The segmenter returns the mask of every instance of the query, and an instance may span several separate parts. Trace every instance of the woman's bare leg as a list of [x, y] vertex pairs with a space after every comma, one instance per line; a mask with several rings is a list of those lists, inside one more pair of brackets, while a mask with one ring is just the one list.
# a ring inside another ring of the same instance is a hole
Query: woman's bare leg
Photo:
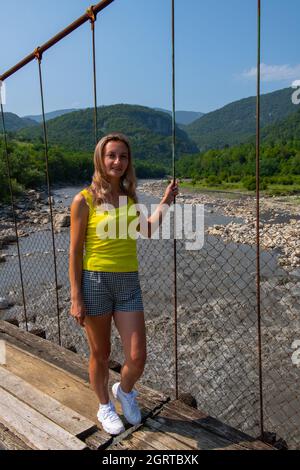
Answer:
[[112, 314], [110, 314], [95, 316], [85, 316], [85, 328], [90, 348], [89, 371], [90, 382], [101, 404], [107, 404], [109, 401], [108, 385], [109, 375], [109, 360], [111, 349], [111, 343], [110, 339], [111, 335], [111, 324]]
[[146, 332], [143, 312], [129, 312], [117, 311], [113, 314], [115, 323], [120, 335], [124, 351], [125, 359], [121, 372], [121, 388], [125, 393], [129, 393], [132, 389], [137, 381], [143, 373], [146, 360]]

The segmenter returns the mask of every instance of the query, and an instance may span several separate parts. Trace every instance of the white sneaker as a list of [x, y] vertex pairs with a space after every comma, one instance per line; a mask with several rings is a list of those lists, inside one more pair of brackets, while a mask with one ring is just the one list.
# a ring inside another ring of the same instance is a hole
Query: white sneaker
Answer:
[[114, 404], [109, 400], [109, 404], [104, 406], [100, 404], [99, 410], [97, 414], [98, 419], [100, 422], [103, 428], [107, 433], [115, 435], [125, 431], [124, 425], [122, 421], [116, 412]]
[[136, 400], [136, 396], [138, 396], [138, 392], [136, 390], [132, 390], [130, 393], [126, 393], [121, 389], [120, 382], [118, 382], [113, 385], [112, 390], [114, 396], [121, 404], [124, 416], [129, 423], [133, 425], [139, 424], [141, 421], [141, 413], [138, 404]]

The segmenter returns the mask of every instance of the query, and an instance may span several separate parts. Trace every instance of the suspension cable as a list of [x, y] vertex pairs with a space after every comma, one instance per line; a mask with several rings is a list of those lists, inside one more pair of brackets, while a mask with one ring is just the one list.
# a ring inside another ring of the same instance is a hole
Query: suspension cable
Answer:
[[45, 160], [48, 197], [50, 212], [51, 230], [52, 236], [53, 256], [54, 264], [55, 282], [56, 298], [57, 312], [58, 330], [58, 334], [59, 344], [61, 347], [60, 315], [59, 301], [58, 294], [58, 283], [57, 272], [56, 251], [54, 233], [53, 215], [52, 204], [51, 190], [49, 174], [48, 144], [48, 139], [47, 134], [45, 114], [44, 105], [44, 97], [43, 88], [42, 73], [41, 66], [42, 54], [39, 47], [33, 51], [38, 62], [39, 77], [40, 87], [40, 92], [42, 112], [43, 129], [44, 137]]
[[256, 110], [256, 286], [257, 308], [257, 315], [258, 353], [259, 379], [260, 414], [260, 431], [261, 439], [264, 440], [264, 427], [263, 404], [263, 388], [262, 365], [262, 349], [261, 326], [260, 292], [260, 212], [260, 190], [259, 186], [260, 178], [260, 72], [261, 50], [261, 1], [257, 0], [257, 87]]
[[[176, 237], [176, 210], [174, 210], [173, 225], [173, 249], [174, 271], [174, 343], [175, 365], [175, 391], [176, 399], [178, 399], [178, 342], [177, 319], [177, 260]], [[172, 156], [173, 178], [173, 183], [175, 183], [176, 174], [175, 161], [176, 136], [175, 131], [175, 63], [175, 0], [172, 0]], [[174, 205], [176, 201], [176, 196], [174, 196]]]
[[95, 145], [97, 145], [98, 141], [98, 116], [97, 95], [97, 91], [96, 68], [96, 58], [95, 35], [95, 28], [96, 14], [93, 9], [93, 6], [91, 6], [87, 9], [86, 14], [89, 16], [91, 25], [92, 35], [92, 45], [93, 67], [93, 80], [94, 102], [94, 135]]
[[18, 260], [20, 277], [22, 294], [24, 312], [25, 324], [27, 333], [28, 331], [28, 322], [26, 304], [24, 285], [23, 279], [21, 255], [20, 251], [18, 231], [17, 227], [17, 223], [15, 213], [15, 208], [13, 192], [11, 178], [11, 172], [10, 165], [7, 139], [5, 122], [3, 106], [1, 99], [0, 100], [3, 131], [5, 152], [7, 169], [8, 175], [10, 196], [12, 212], [16, 239], [17, 244]]

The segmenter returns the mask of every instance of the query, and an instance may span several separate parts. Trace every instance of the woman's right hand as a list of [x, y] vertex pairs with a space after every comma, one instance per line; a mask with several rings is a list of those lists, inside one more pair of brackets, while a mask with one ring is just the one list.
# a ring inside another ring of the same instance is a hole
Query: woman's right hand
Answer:
[[174, 197], [178, 195], [179, 190], [178, 185], [179, 180], [177, 178], [175, 181], [171, 181], [167, 187], [164, 194], [162, 201], [170, 205], [173, 201], [174, 203]]
[[84, 327], [85, 326], [84, 321], [86, 314], [86, 308], [82, 300], [78, 299], [71, 302], [71, 307], [70, 312], [71, 314], [75, 319], [79, 325]]

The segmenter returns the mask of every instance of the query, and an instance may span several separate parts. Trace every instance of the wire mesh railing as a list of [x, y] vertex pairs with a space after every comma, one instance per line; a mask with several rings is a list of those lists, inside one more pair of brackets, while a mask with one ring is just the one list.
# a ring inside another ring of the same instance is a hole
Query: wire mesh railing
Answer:
[[[195, 398], [200, 409], [255, 437], [260, 433], [257, 358], [257, 337], [255, 259], [255, 233], [249, 229], [254, 223], [241, 218], [223, 215], [210, 203], [205, 205], [205, 241], [201, 250], [186, 250], [185, 239], [177, 240], [178, 331], [178, 372], [179, 394], [188, 393]], [[300, 291], [299, 263], [291, 264], [281, 248], [266, 248], [263, 233], [267, 226], [285, 241], [284, 247], [292, 243], [291, 232], [298, 238], [300, 222], [292, 216], [283, 222], [273, 224], [262, 221], [261, 278], [262, 347], [265, 430], [285, 440], [290, 448], [299, 448], [299, 368], [291, 358], [296, 349], [291, 346], [299, 338]], [[145, 308], [148, 356], [146, 367], [141, 382], [167, 393], [175, 399], [173, 292], [173, 240], [138, 240], [139, 269]], [[21, 229], [29, 234], [19, 239], [29, 331], [44, 330], [47, 339], [59, 343], [58, 336], [50, 225], [46, 216], [43, 224], [33, 224], [34, 219], [24, 222]], [[69, 228], [67, 219], [65, 228], [55, 224], [56, 252], [62, 345], [87, 357], [89, 352], [84, 332], [70, 317], [70, 295], [68, 273]], [[24, 309], [22, 299], [16, 243], [10, 243], [3, 251], [7, 259], [0, 267], [1, 277], [1, 295], [14, 304], [8, 309], [2, 311], [2, 318], [18, 321], [20, 327], [25, 329]], [[121, 364], [123, 360], [122, 346], [117, 330], [113, 325], [111, 360]], [[59, 216], [62, 224], [69, 207], [72, 196], [69, 192], [69, 197], [64, 200], [64, 207], [54, 202], [54, 221]], [[58, 192], [68, 194], [69, 187]], [[61, 200], [57, 193], [53, 199]], [[79, 188], [71, 188], [74, 194]]]
[[[139, 267], [145, 310], [148, 358], [141, 382], [167, 393], [174, 398], [183, 393], [191, 393], [200, 409], [249, 434], [273, 442], [279, 438], [291, 448], [300, 449], [299, 374], [297, 350], [300, 346], [300, 223], [297, 214], [280, 221], [280, 209], [271, 224], [266, 216], [266, 206], [260, 207], [261, 198], [258, 191], [255, 198], [244, 199], [248, 210], [247, 219], [235, 204], [215, 211], [215, 201], [199, 197], [195, 203], [205, 203], [205, 236], [203, 248], [196, 250], [186, 250], [186, 239], [155, 240], [138, 240]], [[46, 166], [47, 183], [43, 192], [27, 191], [25, 199], [18, 201], [13, 192], [10, 171], [10, 152], [4, 128], [4, 149], [7, 159], [7, 175], [11, 190], [11, 205], [6, 207], [0, 220], [1, 232], [0, 294], [2, 318], [17, 323], [20, 327], [33, 332], [45, 331], [46, 338], [87, 357], [89, 351], [84, 331], [76, 324], [70, 314], [70, 290], [68, 274], [70, 201], [78, 188], [63, 188], [52, 193], [48, 170]], [[118, 333], [113, 325], [111, 359], [119, 363], [123, 362], [122, 346]], [[95, 138], [97, 141], [97, 105], [95, 51], [93, 46], [95, 121]], [[85, 18], [65, 30], [65, 36], [85, 21], [92, 21], [93, 45], [96, 37], [90, 9]], [[33, 59], [33, 54], [0, 78], [7, 78]], [[41, 53], [63, 37], [57, 38], [38, 49]], [[180, 194], [181, 202], [191, 199], [191, 195]], [[48, 146], [46, 131], [44, 137], [46, 153]], [[257, 165], [257, 187], [259, 187], [259, 165]], [[112, 0], [101, 2], [104, 9]], [[256, 153], [259, 159], [259, 134]], [[173, 121], [174, 125], [175, 102], [173, 98]], [[173, 163], [175, 163], [175, 146], [173, 146]], [[175, 125], [172, 132], [175, 145]], [[1, 106], [4, 127], [4, 113]]]

